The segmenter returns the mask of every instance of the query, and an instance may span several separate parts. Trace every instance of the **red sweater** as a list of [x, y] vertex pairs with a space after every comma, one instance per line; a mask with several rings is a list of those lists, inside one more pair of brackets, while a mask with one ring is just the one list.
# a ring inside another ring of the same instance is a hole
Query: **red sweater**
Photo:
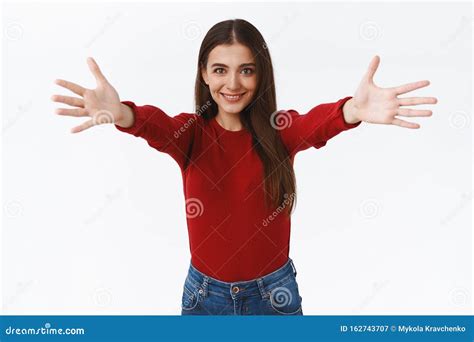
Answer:
[[[123, 128], [116, 125], [117, 129], [145, 139], [151, 147], [168, 154], [177, 162], [181, 169], [186, 207], [187, 223], [192, 264], [201, 272], [222, 281], [231, 282], [251, 280], [272, 272], [286, 263], [289, 255], [290, 229], [290, 220], [287, 216], [265, 208], [263, 186], [263, 165], [253, 147], [250, 133], [245, 130], [237, 131], [227, 131], [214, 118], [207, 123], [202, 116], [191, 113], [181, 113], [173, 117], [169, 116], [159, 108], [150, 105], [138, 106], [128, 100], [122, 102], [131, 107], [135, 116], [134, 125], [128, 128]], [[306, 115], [300, 115], [295, 109], [286, 111], [291, 115], [291, 125], [278, 131], [293, 163], [295, 154], [311, 147], [319, 148], [325, 145], [328, 140], [342, 131], [356, 127], [361, 123], [349, 124], [344, 121], [342, 108], [344, 103], [352, 97], [348, 96], [334, 103], [321, 104], [313, 108]], [[186, 156], [190, 156], [188, 163]]]

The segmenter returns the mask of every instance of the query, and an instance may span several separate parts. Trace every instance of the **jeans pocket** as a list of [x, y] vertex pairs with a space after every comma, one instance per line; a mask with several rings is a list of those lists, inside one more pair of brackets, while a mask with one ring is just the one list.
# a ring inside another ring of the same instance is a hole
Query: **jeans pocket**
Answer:
[[192, 284], [190, 281], [186, 280], [184, 286], [183, 285], [182, 303], [181, 305], [183, 310], [187, 311], [195, 309], [200, 299], [200, 294], [202, 293], [202, 289], [197, 285]]
[[302, 298], [299, 294], [298, 286], [296, 280], [295, 276], [291, 276], [290, 281], [284, 284], [274, 288], [269, 292], [269, 296], [268, 303], [271, 309], [275, 314], [280, 315], [302, 315]]

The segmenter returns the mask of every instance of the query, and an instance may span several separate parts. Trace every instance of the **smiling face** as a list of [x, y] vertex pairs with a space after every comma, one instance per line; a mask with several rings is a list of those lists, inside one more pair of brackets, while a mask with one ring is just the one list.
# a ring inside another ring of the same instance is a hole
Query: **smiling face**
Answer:
[[239, 43], [235, 43], [231, 45], [218, 45], [210, 52], [206, 68], [202, 70], [202, 76], [205, 82], [209, 87], [210, 92], [213, 99], [217, 104], [219, 110], [218, 115], [238, 115], [252, 100], [256, 90], [257, 82], [255, 60], [249, 48]]

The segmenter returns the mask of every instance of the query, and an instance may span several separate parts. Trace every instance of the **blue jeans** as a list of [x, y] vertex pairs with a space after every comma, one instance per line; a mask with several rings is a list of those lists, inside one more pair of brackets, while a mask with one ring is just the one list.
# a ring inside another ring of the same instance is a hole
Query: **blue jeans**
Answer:
[[217, 280], [200, 272], [190, 263], [189, 271], [184, 285], [182, 297], [182, 315], [303, 315], [302, 308], [302, 298], [299, 293], [296, 277], [297, 272], [290, 257], [285, 265], [270, 274], [253, 280], [229, 283]]

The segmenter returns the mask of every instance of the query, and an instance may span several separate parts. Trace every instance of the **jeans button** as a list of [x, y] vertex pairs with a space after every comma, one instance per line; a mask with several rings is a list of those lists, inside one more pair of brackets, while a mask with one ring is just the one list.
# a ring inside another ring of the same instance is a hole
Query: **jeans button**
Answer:
[[235, 286], [232, 288], [232, 292], [236, 294], [237, 293], [240, 291], [239, 287]]

